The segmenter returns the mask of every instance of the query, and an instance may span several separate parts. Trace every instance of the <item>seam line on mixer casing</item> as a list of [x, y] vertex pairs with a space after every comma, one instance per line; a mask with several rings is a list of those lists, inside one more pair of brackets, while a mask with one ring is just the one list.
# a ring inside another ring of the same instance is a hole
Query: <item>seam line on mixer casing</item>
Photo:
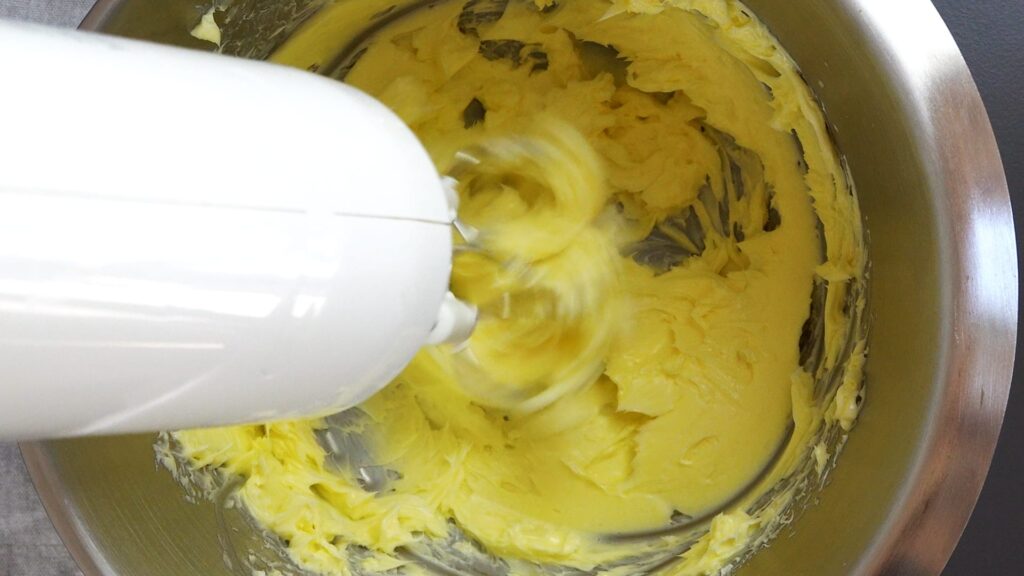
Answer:
[[[0, 196], [38, 196], [54, 198], [70, 198], [84, 200], [97, 200], [159, 206], [205, 208], [299, 215], [307, 215], [320, 213], [315, 209], [306, 210], [276, 206], [250, 206], [239, 204], [208, 202], [194, 202], [169, 199], [148, 199], [144, 200], [129, 197], [86, 194], [72, 192], [41, 189], [18, 188], [13, 190], [9, 189], [0, 191]], [[322, 212], [332, 216], [352, 218], [412, 222], [449, 226], [453, 225], [451, 221], [439, 219], [418, 218], [409, 216], [393, 216], [365, 214], [333, 210], [326, 210]]]

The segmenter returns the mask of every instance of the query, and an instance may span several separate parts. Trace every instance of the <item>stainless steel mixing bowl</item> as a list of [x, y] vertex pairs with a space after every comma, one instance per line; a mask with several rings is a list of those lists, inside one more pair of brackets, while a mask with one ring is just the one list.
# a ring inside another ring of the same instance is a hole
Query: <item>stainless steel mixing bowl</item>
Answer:
[[[872, 324], [866, 408], [831, 481], [812, 506], [771, 546], [740, 570], [741, 575], [938, 574], [959, 538], [984, 481], [1007, 402], [1013, 360], [1017, 313], [1017, 273], [1013, 225], [1004, 175], [986, 112], [959, 51], [935, 9], [925, 0], [747, 0], [794, 56], [825, 107], [858, 188], [870, 237], [872, 260]], [[24, 444], [22, 451], [53, 522], [87, 575], [227, 574], [213, 505], [186, 503], [179, 486], [154, 464], [151, 436]], [[191, 0], [101, 0], [82, 26], [162, 42], [203, 48], [186, 33], [210, 3]], [[246, 36], [246, 56], [263, 57], [293, 30], [281, 22], [299, 22], [324, 0], [232, 0], [249, 11], [234, 36]]]

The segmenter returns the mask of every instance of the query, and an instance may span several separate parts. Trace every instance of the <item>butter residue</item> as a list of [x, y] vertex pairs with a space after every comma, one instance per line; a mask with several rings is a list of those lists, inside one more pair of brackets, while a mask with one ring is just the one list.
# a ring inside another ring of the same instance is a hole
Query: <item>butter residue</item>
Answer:
[[828, 448], [824, 442], [820, 442], [814, 446], [813, 452], [815, 471], [819, 477], [823, 477], [827, 471], [827, 467], [830, 456]]
[[220, 27], [216, 21], [215, 15], [218, 10], [217, 6], [212, 6], [201, 18], [199, 23], [190, 31], [191, 36], [198, 39], [215, 44], [220, 48], [222, 40], [222, 32]]
[[863, 340], [857, 343], [844, 372], [841, 384], [831, 405], [825, 414], [826, 420], [830, 422], [838, 422], [844, 431], [852, 431], [863, 405], [864, 399], [863, 376], [864, 364], [866, 357], [866, 344]]
[[[713, 574], [763, 544], [784, 524], [828, 431], [851, 429], [861, 405], [865, 250], [857, 201], [813, 96], [784, 50], [748, 9], [734, 0], [565, 0], [558, 3], [511, 0], [499, 14], [471, 9], [505, 4], [448, 2], [409, 14], [378, 31], [345, 80], [382, 100], [400, 115], [423, 141], [442, 174], [456, 168], [457, 152], [529, 133], [544, 140], [581, 139], [561, 149], [581, 154], [582, 175], [603, 175], [570, 204], [581, 210], [573, 218], [552, 218], [560, 204], [512, 177], [463, 193], [463, 216], [491, 235], [489, 250], [509, 258], [462, 256], [455, 261], [453, 290], [486, 306], [513, 292], [540, 311], [567, 304], [573, 314], [534, 316], [526, 327], [500, 323], [476, 333], [477, 350], [497, 372], [484, 381], [466, 375], [460, 356], [442, 348], [424, 350], [394, 383], [359, 408], [358, 426], [347, 428], [373, 465], [341, 470], [320, 439], [333, 425], [328, 419], [175, 434], [194, 467], [241, 479], [238, 497], [258, 523], [284, 540], [295, 563], [324, 575], [415, 567], [407, 554], [443, 555], [428, 543], [446, 540], [461, 555], [485, 558], [469, 540], [504, 560], [511, 574], [535, 574], [539, 563], [603, 574], [633, 574], [677, 556], [664, 574]], [[580, 367], [579, 358], [599, 358], [598, 369], [554, 394], [527, 411], [487, 402], [488, 384], [506, 384], [529, 400], [551, 387], [553, 369]], [[307, 69], [301, 34], [283, 48], [277, 59]], [[339, 3], [308, 25], [320, 40], [349, 3]], [[622, 540], [610, 536], [658, 531], [689, 520], [696, 524], [675, 534]], [[538, 133], [538, 118], [572, 128]], [[536, 347], [522, 346], [522, 335], [536, 335]], [[383, 479], [367, 484], [368, 468]], [[514, 272], [524, 253], [529, 265]]]

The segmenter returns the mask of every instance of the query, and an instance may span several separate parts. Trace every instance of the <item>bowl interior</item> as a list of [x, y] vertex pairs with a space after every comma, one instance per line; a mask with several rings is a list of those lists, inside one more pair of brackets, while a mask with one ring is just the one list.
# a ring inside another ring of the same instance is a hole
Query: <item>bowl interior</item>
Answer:
[[[828, 576], [854, 573], [894, 513], [921, 456], [933, 411], [944, 387], [946, 335], [950, 327], [949, 250], [942, 240], [948, 229], [928, 157], [922, 151], [921, 134], [904, 71], [891, 64], [885, 36], [859, 13], [856, 2], [808, 0], [747, 0], [748, 4], [770, 27], [793, 56], [824, 105], [839, 147], [849, 163], [868, 229], [872, 263], [870, 356], [867, 368], [867, 404], [836, 471], [812, 505], [772, 545], [739, 570], [739, 574]], [[177, 482], [155, 464], [152, 435], [38, 443], [24, 446], [34, 477], [58, 525], [87, 573], [116, 574], [232, 574], [224, 561], [218, 513], [212, 503], [187, 503]], [[204, 9], [188, 0], [110, 2], [87, 23], [112, 33], [197, 48], [205, 47], [187, 34]], [[291, 30], [265, 25], [274, 20], [299, 22], [322, 2], [306, 0], [246, 0], [253, 13], [244, 33], [257, 40], [245, 52], [247, 56], [262, 57]], [[927, 1], [912, 0], [911, 10], [934, 11]], [[246, 539], [248, 535], [228, 529], [233, 538]]]

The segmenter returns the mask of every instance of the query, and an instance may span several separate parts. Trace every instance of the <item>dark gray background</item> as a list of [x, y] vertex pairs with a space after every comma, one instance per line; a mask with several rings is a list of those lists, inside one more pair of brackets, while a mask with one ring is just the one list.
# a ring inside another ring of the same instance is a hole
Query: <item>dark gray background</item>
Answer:
[[[1020, 240], [1024, 206], [1024, 0], [933, 0], [953, 31], [975, 76], [992, 118], [1007, 172]], [[945, 572], [946, 576], [1007, 576], [1024, 573], [1024, 396], [1023, 371], [1017, 369], [1007, 418], [994, 463], [977, 509], [958, 548]], [[0, 576], [70, 576], [78, 573], [49, 523], [32, 488], [15, 445], [0, 444]], [[0, 17], [25, 19], [67, 26], [77, 25], [93, 0], [0, 0]], [[1018, 355], [1024, 365], [1024, 353], [1018, 340]]]

